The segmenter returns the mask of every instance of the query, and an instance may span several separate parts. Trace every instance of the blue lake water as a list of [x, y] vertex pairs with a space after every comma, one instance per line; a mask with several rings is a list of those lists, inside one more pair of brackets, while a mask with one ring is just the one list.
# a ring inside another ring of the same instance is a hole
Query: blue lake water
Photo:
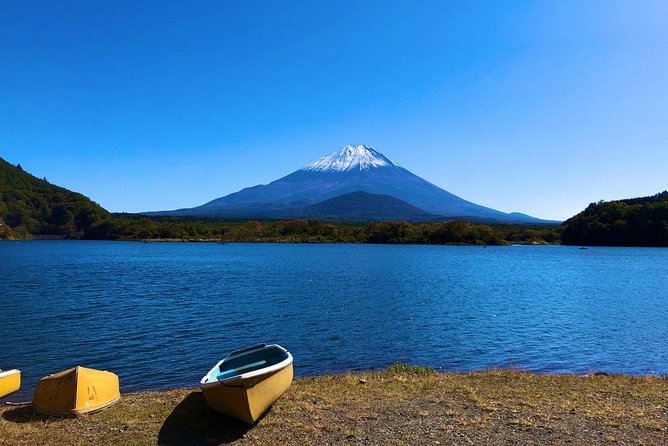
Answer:
[[384, 367], [396, 361], [434, 366], [442, 370], [464, 371], [494, 367], [517, 367], [539, 372], [622, 372], [632, 374], [668, 373], [668, 249], [634, 248], [578, 248], [555, 246], [515, 246], [509, 247], [276, 244], [156, 243], [73, 241], [32, 241], [28, 242], [0, 242], [0, 368], [22, 368], [24, 384], [20, 394], [9, 397], [15, 400], [30, 396], [38, 378], [78, 364], [116, 372], [124, 390], [194, 387], [213, 364], [232, 350], [263, 341], [280, 343], [294, 354], [296, 374], [302, 375]]

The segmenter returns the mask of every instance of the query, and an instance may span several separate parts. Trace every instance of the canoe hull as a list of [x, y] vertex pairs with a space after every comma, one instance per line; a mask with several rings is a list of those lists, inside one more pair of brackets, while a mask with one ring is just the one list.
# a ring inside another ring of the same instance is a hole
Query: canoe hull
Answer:
[[236, 418], [250, 424], [255, 423], [269, 408], [291, 385], [293, 378], [293, 357], [286, 349], [276, 344], [269, 345], [259, 344], [254, 346], [233, 352], [227, 357], [217, 363], [200, 381], [200, 386], [209, 406], [220, 413]]
[[21, 374], [19, 370], [15, 369], [2, 372], [0, 372], [0, 398], [3, 398], [19, 390], [21, 382]]
[[80, 367], [66, 370], [43, 378], [38, 382], [34, 394], [32, 404], [34, 410], [42, 414], [52, 416], [75, 416], [100, 411], [113, 405], [120, 399], [119, 384], [118, 376], [110, 372]]
[[213, 382], [201, 386], [205, 398], [210, 407], [221, 413], [238, 419], [250, 424], [255, 423], [269, 408], [291, 385], [293, 378], [293, 366], [291, 362], [288, 366], [276, 372], [247, 379], [230, 382]]

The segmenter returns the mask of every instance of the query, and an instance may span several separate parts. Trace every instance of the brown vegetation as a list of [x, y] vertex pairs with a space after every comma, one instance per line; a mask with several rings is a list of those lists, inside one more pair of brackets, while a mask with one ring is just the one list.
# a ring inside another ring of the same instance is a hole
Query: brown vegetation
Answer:
[[187, 389], [125, 395], [117, 405], [106, 411], [79, 418], [65, 419], [44, 418], [34, 414], [30, 408], [7, 407], [0, 409], [0, 445], [64, 444], [129, 445], [214, 445], [230, 443], [247, 445], [372, 444], [668, 444], [668, 380], [656, 377], [545, 375], [541, 376], [517, 371], [490, 371], [462, 374], [437, 374], [429, 369], [406, 366], [394, 366], [384, 372], [315, 377], [297, 379], [291, 388], [255, 426], [248, 426], [213, 412], [207, 406], [199, 390]]

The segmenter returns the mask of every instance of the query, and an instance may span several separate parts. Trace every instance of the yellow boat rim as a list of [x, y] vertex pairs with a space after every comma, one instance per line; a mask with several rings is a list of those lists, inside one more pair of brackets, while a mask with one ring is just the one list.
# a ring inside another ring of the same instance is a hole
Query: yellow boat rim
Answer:
[[19, 390], [21, 382], [21, 374], [20, 370], [16, 369], [4, 371], [0, 371], [0, 398], [3, 398]]

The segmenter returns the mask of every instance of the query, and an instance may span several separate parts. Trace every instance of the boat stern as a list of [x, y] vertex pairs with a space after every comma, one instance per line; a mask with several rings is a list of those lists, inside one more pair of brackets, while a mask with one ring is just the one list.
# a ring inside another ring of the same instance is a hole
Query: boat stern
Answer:
[[21, 383], [21, 374], [20, 370], [16, 369], [12, 369], [4, 372], [0, 372], [0, 398], [3, 398], [19, 390]]

